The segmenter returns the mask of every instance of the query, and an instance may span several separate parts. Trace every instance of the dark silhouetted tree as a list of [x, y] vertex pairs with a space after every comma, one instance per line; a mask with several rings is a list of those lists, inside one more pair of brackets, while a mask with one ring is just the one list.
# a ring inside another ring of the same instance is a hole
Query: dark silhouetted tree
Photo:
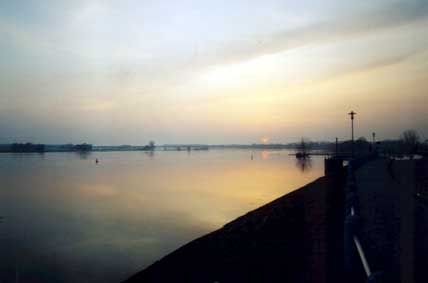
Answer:
[[408, 155], [412, 158], [415, 153], [417, 152], [420, 139], [419, 135], [416, 130], [410, 129], [403, 132], [400, 139], [401, 143], [402, 152], [407, 155]]
[[299, 158], [305, 158], [309, 157], [310, 149], [310, 143], [307, 139], [303, 138], [302, 137], [300, 143], [297, 144], [296, 149], [296, 157]]
[[153, 151], [155, 148], [155, 143], [154, 141], [150, 141], [149, 144], [143, 147], [143, 150], [148, 151]]

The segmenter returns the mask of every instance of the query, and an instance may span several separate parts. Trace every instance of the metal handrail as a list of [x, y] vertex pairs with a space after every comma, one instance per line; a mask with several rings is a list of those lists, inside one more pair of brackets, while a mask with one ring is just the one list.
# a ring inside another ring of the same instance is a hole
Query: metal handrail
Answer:
[[369, 277], [370, 277], [372, 273], [371, 272], [369, 265], [364, 253], [363, 249], [359, 240], [357, 236], [355, 235], [354, 234], [353, 239], [354, 241], [356, 246], [361, 260], [365, 271], [368, 278]]
[[[362, 263], [367, 276], [368, 277], [370, 277], [372, 273], [370, 269], [370, 267], [367, 260], [363, 249], [359, 239], [357, 235], [353, 235], [353, 239], [360, 257]], [[355, 215], [355, 211], [353, 206], [351, 206], [351, 215]]]
[[[349, 162], [348, 167], [348, 178], [346, 186], [346, 193], [353, 201], [352, 203], [348, 203], [349, 211], [346, 213], [350, 213], [346, 216], [351, 216], [355, 217], [359, 216], [359, 207], [354, 207], [359, 204], [357, 198], [357, 203], [355, 200], [355, 195], [352, 191], [352, 187], [355, 191], [357, 187], [355, 185], [353, 175], [354, 174], [352, 166], [352, 162]], [[372, 272], [360, 240], [354, 229], [351, 229], [352, 233], [352, 240], [355, 245], [357, 251], [367, 277], [370, 282], [376, 277]], [[344, 229], [349, 229], [348, 227]]]

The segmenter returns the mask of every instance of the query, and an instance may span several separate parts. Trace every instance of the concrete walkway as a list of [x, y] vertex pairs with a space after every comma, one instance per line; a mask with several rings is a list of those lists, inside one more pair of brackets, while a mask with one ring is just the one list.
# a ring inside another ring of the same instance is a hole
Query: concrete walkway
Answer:
[[427, 160], [416, 160], [390, 161], [383, 158], [370, 162], [358, 169], [355, 174], [360, 202], [362, 222], [361, 240], [372, 271], [384, 271], [385, 282], [401, 282], [412, 283], [427, 282], [428, 274], [428, 263], [427, 259], [428, 249], [428, 240], [426, 231], [428, 231], [428, 208], [424, 201], [415, 196], [421, 196], [426, 188], [425, 180], [428, 173]]

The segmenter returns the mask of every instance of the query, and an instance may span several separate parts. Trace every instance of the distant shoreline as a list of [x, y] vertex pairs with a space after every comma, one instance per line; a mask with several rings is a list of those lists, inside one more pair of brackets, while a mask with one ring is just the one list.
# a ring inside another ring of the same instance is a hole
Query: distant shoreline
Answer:
[[[77, 153], [105, 152], [134, 152], [138, 151], [145, 152], [149, 152], [182, 151], [198, 151], [221, 150], [254, 150], [258, 151], [265, 150], [286, 150], [290, 151], [296, 149], [285, 147], [281, 148], [245, 147], [240, 147], [232, 146], [234, 147], [222, 146], [214, 146], [198, 148], [193, 148], [187, 149], [187, 146], [185, 146], [174, 148], [170, 148], [164, 149], [163, 146], [159, 146], [154, 149], [127, 148], [126, 149], [113, 147], [97, 147], [91, 150], [71, 150], [49, 149], [41, 151], [34, 150], [28, 151], [22, 151], [4, 150], [0, 149], [0, 153], [37, 153], [41, 154], [46, 153], [68, 153], [72, 152]], [[324, 150], [316, 150], [309, 155], [320, 156], [329, 155], [334, 154], [330, 151]], [[288, 155], [296, 155], [291, 153]]]
[[[264, 143], [242, 144], [171, 144], [155, 145], [154, 141], [146, 145], [115, 145], [111, 146], [107, 145], [95, 145], [87, 143], [75, 144], [35, 144], [29, 142], [23, 143], [0, 144], [0, 153], [29, 152], [41, 153], [46, 152], [96, 152], [119, 151], [197, 151], [215, 149], [234, 149], [257, 150], [299, 150], [299, 143]], [[355, 140], [355, 152], [365, 153], [370, 152], [374, 149], [390, 154], [397, 154], [402, 152], [402, 144], [400, 140], [387, 140], [372, 142], [362, 139]], [[335, 153], [341, 155], [351, 152], [353, 142], [348, 140], [337, 142], [324, 142], [326, 141], [313, 142], [309, 141], [306, 145], [312, 155], [322, 155]]]
[[[213, 144], [171, 144], [157, 145], [151, 144], [143, 146], [127, 145], [111, 146], [105, 145], [103, 146], [84, 143], [80, 144], [44, 144], [22, 143], [15, 143], [11, 144], [0, 144], [0, 153], [23, 153], [64, 152], [96, 152], [119, 151], [200, 151], [214, 149], [235, 149], [258, 150], [296, 150], [297, 143], [277, 144], [221, 144], [217, 145]], [[318, 153], [322, 152], [323, 153], [330, 152], [334, 144], [326, 142], [313, 142], [309, 144], [312, 151]]]

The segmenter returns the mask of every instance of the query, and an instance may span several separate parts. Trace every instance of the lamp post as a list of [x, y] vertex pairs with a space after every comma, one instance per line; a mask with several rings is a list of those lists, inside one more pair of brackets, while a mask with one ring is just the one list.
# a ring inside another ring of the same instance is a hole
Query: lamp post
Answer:
[[335, 147], [336, 157], [338, 156], [338, 138], [336, 137]]
[[352, 141], [351, 147], [352, 149], [352, 158], [354, 158], [354, 116], [358, 113], [356, 113], [353, 111], [351, 111], [351, 112], [347, 114], [350, 115], [351, 119], [351, 125]]

